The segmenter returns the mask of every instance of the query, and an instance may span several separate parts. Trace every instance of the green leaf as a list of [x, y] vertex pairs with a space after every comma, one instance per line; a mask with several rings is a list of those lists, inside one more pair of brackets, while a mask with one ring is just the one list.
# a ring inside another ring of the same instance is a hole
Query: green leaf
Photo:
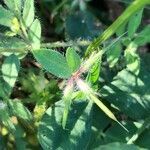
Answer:
[[13, 54], [7, 57], [2, 65], [2, 72], [3, 78], [7, 84], [8, 84], [10, 88], [13, 88], [15, 83], [18, 76], [19, 71], [20, 67], [20, 61], [19, 61], [17, 56]]
[[80, 56], [78, 55], [74, 49], [74, 48], [69, 47], [66, 52], [66, 59], [69, 66], [72, 72], [74, 72], [78, 70], [80, 66], [81, 60], [80, 61]]
[[11, 120], [11, 119], [8, 112], [9, 112], [9, 110], [6, 103], [4, 101], [0, 101], [0, 107], [1, 105], [0, 110], [0, 120], [3, 124], [4, 126], [8, 128], [11, 132], [14, 132], [15, 131], [15, 127]]
[[6, 97], [6, 93], [5, 92], [3, 80], [1, 78], [0, 83], [0, 96], [1, 98], [5, 98]]
[[116, 63], [117, 63], [121, 54], [121, 50], [122, 48], [119, 40], [117, 43], [116, 43], [108, 50], [107, 55], [107, 60], [109, 64], [110, 69], [111, 68], [114, 67]]
[[138, 54], [136, 53], [137, 47], [138, 46], [134, 43], [132, 42], [128, 45], [127, 49], [126, 49], [124, 54], [126, 62], [127, 68], [136, 75], [138, 75], [140, 70], [140, 58]]
[[66, 21], [66, 32], [68, 36], [72, 39], [79, 39], [77, 38], [89, 39], [93, 38], [99, 34], [101, 30], [101, 28], [96, 27], [94, 23], [96, 19], [94, 15], [91, 12], [87, 11], [80, 11], [80, 12], [70, 15], [67, 16]]
[[71, 72], [69, 67], [66, 61], [64, 56], [58, 52], [53, 50], [47, 49], [41, 49], [39, 50], [33, 50], [34, 57], [35, 57], [37, 61], [41, 64], [44, 69], [45, 69], [49, 72], [60, 78], [69, 78], [71, 76]]
[[1, 150], [6, 148], [5, 141], [5, 137], [1, 135], [0, 136], [0, 148]]
[[[150, 127], [150, 116], [148, 119], [147, 117], [144, 121], [144, 122], [133, 135], [128, 141], [127, 143], [130, 144], [136, 143], [135, 142], [143, 132], [145, 130]], [[150, 145], [149, 144], [149, 146], [150, 146]]]
[[150, 81], [149, 83], [150, 74], [144, 66], [146, 65], [144, 64], [143, 63], [138, 77], [128, 70], [126, 69], [120, 71], [110, 84], [106, 85], [100, 90], [100, 94], [101, 94], [103, 99], [105, 99], [115, 106], [122, 112], [133, 119], [142, 119], [147, 118], [150, 114], [149, 110], [150, 108], [150, 100], [149, 102], [150, 94]]
[[82, 100], [80, 101], [78, 100], [73, 103], [67, 122], [66, 130], [63, 130], [61, 123], [63, 111], [64, 108], [63, 101], [60, 101], [55, 104], [55, 107], [51, 107], [47, 110], [40, 123], [38, 131], [38, 138], [41, 145], [44, 150], [55, 149], [65, 149], [70, 150], [68, 149], [74, 150], [79, 149], [83, 149], [88, 146], [87, 145], [90, 138], [91, 128], [91, 121], [90, 123], [91, 115], [92, 103], [88, 103]]
[[117, 119], [109, 108], [102, 102], [101, 103], [101, 99], [98, 99], [96, 95], [95, 96], [95, 92], [93, 92], [93, 90], [89, 87], [87, 83], [86, 83], [80, 79], [79, 79], [77, 80], [76, 81], [77, 87], [82, 91], [88, 100], [94, 102], [106, 115], [118, 123], [127, 131], [128, 131]]
[[143, 9], [139, 11], [134, 15], [130, 18], [128, 25], [128, 36], [132, 38], [134, 34], [138, 28], [141, 22], [143, 11]]
[[35, 49], [39, 49], [40, 47], [41, 33], [41, 25], [39, 20], [37, 19], [35, 19], [31, 26], [29, 30], [29, 37], [31, 40], [32, 44], [32, 48]]
[[10, 53], [11, 49], [13, 54], [15, 51], [16, 50], [21, 51], [22, 50], [23, 52], [24, 49], [27, 50], [28, 46], [24, 41], [20, 39], [15, 37], [11, 37], [0, 35], [0, 53], [2, 51], [6, 51], [7, 53], [8, 49]]
[[7, 26], [7, 27], [11, 27], [12, 25], [12, 21], [14, 17], [13, 13], [6, 9], [0, 5], [0, 25]]
[[93, 149], [96, 150], [144, 150], [144, 148], [141, 148], [137, 146], [132, 144], [133, 145], [129, 145], [122, 143], [116, 142], [114, 143], [110, 143], [106, 145], [98, 146], [100, 147]]
[[17, 11], [21, 12], [22, 2], [22, 0], [4, 0], [4, 2], [10, 10], [11, 10], [15, 12]]
[[12, 100], [14, 101], [10, 100], [9, 99], [9, 104], [10, 110], [12, 113], [14, 115], [18, 117], [27, 121], [31, 121], [33, 118], [29, 110], [18, 100]]
[[142, 46], [148, 43], [150, 43], [150, 36], [147, 35], [150, 35], [150, 25], [148, 25], [139, 33], [138, 33], [133, 42], [139, 46]]
[[126, 120], [128, 119], [122, 121], [122, 124], [123, 122], [125, 126], [128, 130], [129, 129], [128, 135], [123, 129], [122, 131], [122, 129], [119, 125], [115, 123], [110, 123], [113, 125], [107, 129], [105, 133], [105, 137], [104, 141], [106, 141], [108, 143], [113, 142], [117, 142], [115, 141], [120, 142], [127, 143], [129, 138], [132, 137], [132, 136], [137, 129], [137, 125], [136, 127], [135, 122], [131, 121], [128, 120], [130, 119]]
[[135, 143], [136, 144], [140, 146], [148, 149], [149, 150], [150, 148], [150, 141], [149, 143], [150, 131], [148, 127], [138, 138]]
[[28, 48], [29, 50], [29, 46], [22, 40], [15, 37], [11, 37], [3, 36], [0, 35], [0, 53], [5, 56], [10, 56], [10, 55], [15, 53], [15, 55], [17, 55], [19, 59], [22, 59], [27, 53]]
[[[16, 149], [19, 150], [26, 150], [28, 146], [28, 143], [27, 143], [25, 138], [19, 137], [21, 138], [17, 138], [15, 139], [16, 141], [15, 145], [16, 143]], [[18, 130], [18, 129], [17, 128], [17, 130]]]
[[[93, 112], [92, 123], [92, 131], [90, 139], [88, 145], [87, 149], [90, 150], [91, 150], [101, 145], [101, 144], [105, 144], [105, 139], [107, 139], [103, 137], [105, 137], [105, 133], [102, 131], [106, 131], [105, 130], [108, 126], [112, 120], [110, 120], [106, 115], [105, 116], [103, 112], [98, 109], [100, 108], [95, 105], [93, 105], [93, 110], [92, 114]], [[120, 130], [125, 132], [126, 131], [122, 130], [123, 129], [119, 126], [122, 129]]]
[[34, 20], [34, 14], [35, 16], [34, 10], [35, 12], [34, 7], [34, 0], [25, 0], [25, 2], [23, 10], [23, 23], [25, 24], [25, 28], [29, 27], [32, 23]]
[[101, 69], [100, 65], [101, 66], [99, 61], [95, 63], [90, 70], [88, 74], [88, 78], [87, 76], [88, 81], [92, 84], [95, 84], [98, 80], [100, 72], [100, 67]]
[[132, 41], [131, 38], [127, 37], [124, 37], [122, 40], [122, 42], [123, 46], [127, 47]]
[[120, 36], [126, 32], [126, 28], [127, 22], [124, 23], [120, 26], [116, 32], [116, 35], [119, 36]]
[[92, 150], [93, 149], [98, 149], [100, 146], [101, 145], [107, 144], [111, 142], [121, 142], [126, 143], [131, 136], [132, 138], [132, 136], [137, 129], [133, 121], [124, 120], [123, 122], [125, 127], [128, 129], [129, 129], [129, 131], [128, 133], [124, 130], [122, 128], [119, 124], [115, 122], [111, 122], [108, 118], [109, 117], [104, 116], [103, 113], [98, 110], [97, 109], [95, 113], [95, 110], [97, 108], [94, 108], [93, 119], [93, 125], [92, 136], [89, 142], [88, 149]]

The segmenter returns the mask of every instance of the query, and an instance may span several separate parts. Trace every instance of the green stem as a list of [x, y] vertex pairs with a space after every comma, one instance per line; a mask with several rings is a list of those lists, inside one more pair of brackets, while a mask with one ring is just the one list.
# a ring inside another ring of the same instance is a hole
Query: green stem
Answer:
[[25, 52], [23, 53], [28, 52], [29, 48], [25, 47], [23, 48], [16, 49], [18, 48], [15, 49], [11, 49], [7, 48], [9, 49], [5, 48], [0, 48], [0, 53], [6, 52], [11, 53], [21, 53]]
[[71, 41], [67, 42], [63, 42], [57, 41], [59, 42], [44, 43], [41, 44], [41, 47], [46, 48], [54, 48], [65, 47], [69, 47], [74, 45], [81, 46], [88, 46], [90, 43], [90, 41], [84, 41], [86, 40], [79, 41], [79, 40], [75, 42]]
[[123, 13], [119, 16], [115, 22], [111, 25], [96, 39], [89, 45], [86, 51], [85, 56], [87, 56], [93, 51], [99, 47], [99, 45], [105, 41], [115, 33], [121, 25], [127, 22], [130, 17], [140, 9], [146, 5], [146, 4], [150, 4], [150, 0], [135, 0]]

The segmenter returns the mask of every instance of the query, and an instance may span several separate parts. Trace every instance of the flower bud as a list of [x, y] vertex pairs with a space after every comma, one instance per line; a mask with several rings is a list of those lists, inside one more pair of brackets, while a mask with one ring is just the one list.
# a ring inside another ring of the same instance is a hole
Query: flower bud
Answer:
[[93, 93], [93, 91], [88, 84], [83, 81], [84, 80], [78, 79], [77, 78], [76, 83], [78, 87], [85, 95], [89, 95], [89, 94]]

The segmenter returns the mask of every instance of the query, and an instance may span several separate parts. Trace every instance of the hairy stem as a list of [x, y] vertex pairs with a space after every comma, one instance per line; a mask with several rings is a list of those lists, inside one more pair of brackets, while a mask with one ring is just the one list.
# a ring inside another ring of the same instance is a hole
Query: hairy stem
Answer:
[[22, 52], [27, 53], [29, 49], [26, 47], [22, 48], [16, 49], [18, 48], [14, 49], [10, 48], [11, 49], [7, 48], [9, 49], [5, 48], [0, 48], [0, 53], [6, 52], [11, 53], [24, 53]]
[[46, 48], [54, 48], [65, 47], [69, 47], [74, 45], [81, 46], [88, 46], [90, 43], [90, 41], [80, 40], [75, 41], [77, 42], [72, 41], [66, 42], [62, 42], [64, 41], [60, 42], [60, 41], [48, 43], [43, 43], [42, 42], [41, 47]]

